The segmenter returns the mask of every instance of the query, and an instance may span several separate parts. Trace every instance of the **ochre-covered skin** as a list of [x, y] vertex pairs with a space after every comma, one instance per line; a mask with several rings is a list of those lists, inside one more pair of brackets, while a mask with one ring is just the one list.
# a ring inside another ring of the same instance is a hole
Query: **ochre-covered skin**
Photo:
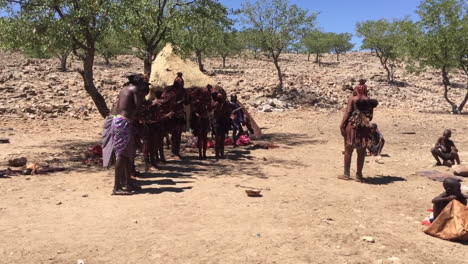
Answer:
[[356, 180], [361, 182], [363, 179], [362, 171], [364, 166], [366, 151], [366, 147], [370, 138], [370, 129], [369, 125], [361, 126], [355, 123], [357, 112], [361, 113], [365, 117], [367, 122], [371, 122], [373, 115], [373, 108], [377, 105], [376, 101], [369, 98], [367, 87], [364, 82], [357, 86], [354, 90], [353, 95], [349, 98], [340, 127], [341, 133], [344, 139], [344, 146], [345, 150], [344, 157], [344, 175], [339, 177], [341, 179], [350, 179], [350, 171], [352, 155], [355, 148], [358, 154], [357, 163], [357, 167]]

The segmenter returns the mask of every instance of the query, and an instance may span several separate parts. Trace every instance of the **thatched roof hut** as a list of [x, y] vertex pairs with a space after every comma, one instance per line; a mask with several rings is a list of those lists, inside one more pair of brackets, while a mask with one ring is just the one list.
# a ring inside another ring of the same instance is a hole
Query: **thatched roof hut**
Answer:
[[201, 72], [197, 64], [190, 60], [182, 58], [173, 52], [173, 48], [169, 43], [159, 54], [152, 65], [152, 71], [150, 77], [150, 82], [154, 90], [159, 90], [171, 85], [172, 85], [178, 71], [184, 74], [185, 88], [205, 87], [209, 84], [215, 86], [216, 82], [210, 77]]

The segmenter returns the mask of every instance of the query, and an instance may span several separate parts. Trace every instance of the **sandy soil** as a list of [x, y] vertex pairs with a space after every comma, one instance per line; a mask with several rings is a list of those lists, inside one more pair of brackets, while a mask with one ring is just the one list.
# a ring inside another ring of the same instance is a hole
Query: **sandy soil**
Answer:
[[[141, 193], [127, 197], [114, 197], [110, 195], [113, 183], [112, 170], [84, 166], [77, 162], [82, 151], [98, 142], [102, 120], [36, 121], [25, 123], [12, 120], [1, 123], [0, 137], [10, 137], [11, 144], [0, 145], [0, 167], [5, 167], [5, 161], [11, 156], [26, 156], [32, 161], [61, 164], [70, 168], [69, 172], [32, 176], [18, 176], [0, 179], [0, 263], [75, 263], [80, 259], [91, 263], [468, 263], [467, 245], [444, 241], [424, 235], [420, 221], [427, 216], [426, 209], [431, 207], [431, 199], [442, 191], [442, 184], [415, 175], [416, 171], [433, 169], [429, 149], [446, 126], [455, 128], [454, 139], [459, 146], [463, 160], [468, 160], [467, 116], [434, 115], [398, 112], [379, 109], [375, 118], [387, 140], [386, 154], [391, 156], [383, 159], [384, 165], [368, 159], [364, 173], [369, 177], [369, 184], [341, 181], [335, 177], [342, 172], [342, 140], [337, 129], [341, 113], [323, 114], [305, 110], [280, 113], [256, 113], [256, 119], [264, 129], [267, 139], [281, 147], [269, 150], [229, 149], [229, 159], [221, 162], [195, 160], [195, 153], [185, 152], [191, 159], [184, 161], [171, 161], [160, 171], [143, 175], [141, 179], [144, 188]], [[245, 187], [262, 188], [263, 198], [248, 198], [245, 193]], [[361, 236], [372, 236], [376, 243], [363, 242]], [[401, 132], [417, 132], [407, 136]]]

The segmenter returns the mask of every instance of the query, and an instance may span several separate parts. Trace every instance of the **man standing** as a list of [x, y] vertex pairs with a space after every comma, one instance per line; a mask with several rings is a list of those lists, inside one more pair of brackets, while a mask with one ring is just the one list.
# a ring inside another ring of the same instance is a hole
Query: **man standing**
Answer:
[[140, 74], [128, 75], [128, 81], [121, 90], [117, 101], [112, 110], [112, 113], [105, 120], [103, 134], [103, 166], [108, 167], [115, 156], [115, 181], [113, 195], [128, 195], [133, 193], [131, 192], [139, 188], [137, 185], [131, 182], [131, 175], [133, 168], [133, 162], [135, 157], [136, 147], [134, 123], [136, 121], [138, 112], [144, 101], [145, 97], [149, 91], [149, 84], [146, 80], [144, 75]]

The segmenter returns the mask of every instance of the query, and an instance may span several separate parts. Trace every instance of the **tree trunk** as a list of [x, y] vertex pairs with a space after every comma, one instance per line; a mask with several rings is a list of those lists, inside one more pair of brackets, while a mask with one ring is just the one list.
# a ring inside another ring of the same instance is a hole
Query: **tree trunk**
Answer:
[[199, 69], [201, 72], [205, 72], [203, 63], [202, 62], [202, 55], [201, 51], [196, 51], [197, 62], [198, 62]]
[[393, 76], [391, 71], [388, 67], [387, 64], [383, 64], [384, 67], [387, 72], [387, 80], [389, 83], [393, 82]]
[[308, 52], [307, 61], [310, 61], [310, 58], [311, 54], [309, 53]]
[[280, 93], [284, 92], [283, 91], [283, 77], [280, 66], [279, 65], [279, 54], [276, 54], [272, 53], [272, 56], [274, 64], [276, 68], [279, 80], [279, 83], [276, 89], [274, 90], [273, 95], [275, 97]]
[[467, 91], [464, 99], [458, 108], [458, 111], [461, 113], [463, 110], [465, 106], [468, 102], [468, 82], [467, 84]]
[[151, 50], [153, 49], [147, 47], [146, 52], [145, 50], [144, 63], [144, 74], [151, 73], [152, 68], [153, 56], [154, 50]]
[[339, 62], [340, 61], [339, 58], [339, 53], [336, 53], [337, 57], [337, 61]]
[[107, 57], [103, 58], [105, 59], [105, 64], [106, 66], [110, 66], [110, 59]]
[[467, 102], [468, 104], [468, 70], [466, 66], [465, 68], [462, 64], [462, 69], [465, 73], [465, 75], [467, 79], [466, 86], [466, 90], [467, 88], [466, 94], [464, 99], [460, 105], [458, 109], [459, 109], [460, 112], [462, 112], [466, 104]]
[[222, 56], [223, 62], [223, 68], [226, 68], [226, 60], [227, 56]]
[[388, 68], [387, 64], [388, 60], [388, 58], [384, 58], [382, 55], [377, 52], [376, 53], [376, 57], [377, 55], [382, 65], [386, 71], [387, 73], [387, 80], [390, 84], [391, 83], [395, 80], [393, 80], [393, 76], [392, 71]]
[[447, 102], [451, 105], [453, 114], [460, 114], [460, 112], [457, 106], [454, 102], [449, 99], [448, 94], [450, 82], [447, 69], [446, 66], [443, 66], [441, 70], [444, 88], [444, 97]]
[[319, 53], [316, 53], [316, 56], [315, 63], [318, 63], [319, 65], [320, 61], [320, 57], [319, 59], [320, 55]]
[[60, 71], [63, 72], [67, 72], [68, 68], [67, 70], [67, 65], [69, 54], [70, 56], [70, 51], [65, 51], [61, 54], [60, 59]]
[[88, 48], [85, 58], [83, 60], [83, 69], [80, 73], [84, 81], [84, 87], [87, 92], [91, 97], [99, 112], [103, 118], [107, 117], [110, 112], [108, 108], [104, 98], [100, 93], [95, 86], [94, 82], [93, 69], [95, 54], [95, 48]]

